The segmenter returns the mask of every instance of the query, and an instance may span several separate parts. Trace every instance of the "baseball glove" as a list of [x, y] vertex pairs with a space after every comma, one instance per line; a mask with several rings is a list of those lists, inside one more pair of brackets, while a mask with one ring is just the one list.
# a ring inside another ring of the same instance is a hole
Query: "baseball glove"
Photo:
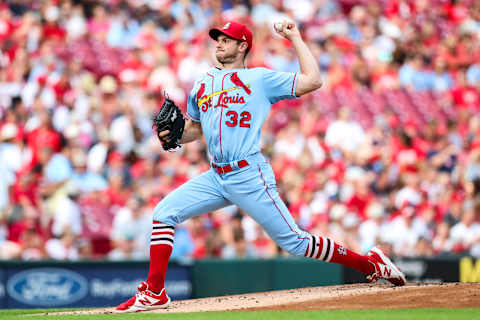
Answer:
[[[175, 149], [181, 145], [177, 144], [182, 137], [184, 129], [185, 124], [185, 120], [181, 111], [174, 101], [170, 99], [165, 94], [165, 99], [160, 110], [152, 116], [153, 126], [156, 130], [157, 136], [161, 143], [164, 150], [169, 151]], [[168, 135], [164, 137], [160, 137], [160, 132], [164, 131], [169, 130], [170, 131]]]

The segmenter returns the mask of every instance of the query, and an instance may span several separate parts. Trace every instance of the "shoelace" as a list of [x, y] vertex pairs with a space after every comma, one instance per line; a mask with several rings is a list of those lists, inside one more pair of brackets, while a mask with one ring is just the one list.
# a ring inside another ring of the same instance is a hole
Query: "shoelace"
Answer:
[[369, 261], [373, 266], [374, 267], [374, 271], [373, 273], [366, 276], [366, 279], [370, 282], [374, 282], [378, 281], [379, 278], [381, 278], [377, 265], [375, 262]]
[[366, 279], [370, 282], [374, 282], [378, 281], [379, 277], [380, 278], [377, 272], [374, 273], [366, 276]]

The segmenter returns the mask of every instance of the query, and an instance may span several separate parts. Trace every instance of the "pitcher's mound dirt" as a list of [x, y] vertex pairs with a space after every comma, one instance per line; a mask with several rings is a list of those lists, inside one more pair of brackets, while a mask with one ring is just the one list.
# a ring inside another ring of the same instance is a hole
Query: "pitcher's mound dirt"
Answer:
[[[480, 307], [480, 283], [409, 283], [403, 287], [393, 287], [388, 284], [360, 284], [296, 289], [209, 298], [175, 301], [166, 309], [150, 311], [152, 313], [171, 313], [242, 310], [246, 311], [261, 310], [318, 310], [341, 309], [382, 309], [405, 308], [457, 308]], [[110, 313], [115, 312], [113, 308], [98, 309], [71, 312], [67, 314], [91, 314]]]
[[390, 288], [390, 290], [384, 287], [377, 290], [373, 287], [371, 291], [359, 294], [354, 293], [350, 295], [339, 297], [322, 298], [298, 303], [289, 303], [270, 307], [256, 308], [253, 310], [326, 310], [333, 309], [337, 310], [344, 309], [379, 309], [414, 308], [467, 308], [480, 307], [480, 283], [472, 284], [446, 284], [428, 285], [416, 283], [400, 288]]

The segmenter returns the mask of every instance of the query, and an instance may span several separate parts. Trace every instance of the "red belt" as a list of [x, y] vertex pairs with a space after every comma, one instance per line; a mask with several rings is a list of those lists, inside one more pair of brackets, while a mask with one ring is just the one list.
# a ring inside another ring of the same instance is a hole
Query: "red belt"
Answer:
[[[218, 174], [222, 174], [226, 173], [231, 172], [234, 170], [231, 165], [221, 166], [217, 166], [213, 163], [212, 162], [212, 167], [215, 169]], [[237, 162], [239, 168], [242, 168], [247, 166], [250, 164], [245, 160], [241, 160]]]

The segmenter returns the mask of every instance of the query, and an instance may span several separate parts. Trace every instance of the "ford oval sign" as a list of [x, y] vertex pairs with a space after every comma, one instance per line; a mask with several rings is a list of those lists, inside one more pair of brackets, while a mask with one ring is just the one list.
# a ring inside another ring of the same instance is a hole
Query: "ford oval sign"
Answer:
[[87, 294], [88, 288], [88, 284], [84, 277], [74, 272], [68, 270], [57, 268], [36, 268], [23, 271], [16, 274], [9, 279], [7, 283], [7, 291], [10, 296], [19, 302], [29, 305], [42, 306], [57, 306], [71, 304], [83, 298]]

